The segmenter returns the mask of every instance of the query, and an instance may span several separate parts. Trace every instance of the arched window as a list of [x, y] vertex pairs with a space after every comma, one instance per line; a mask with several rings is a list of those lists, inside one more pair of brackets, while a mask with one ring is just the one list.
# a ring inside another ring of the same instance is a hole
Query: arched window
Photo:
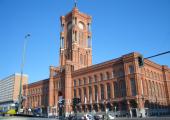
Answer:
[[114, 97], [117, 98], [118, 96], [118, 92], [119, 94], [118, 90], [119, 92], [118, 87], [118, 83], [116, 82], [114, 82]]
[[101, 89], [101, 100], [104, 100], [104, 85], [102, 84], [100, 85]]
[[111, 90], [109, 82], [107, 85], [107, 99], [110, 99], [111, 97]]
[[115, 76], [115, 71], [112, 71], [112, 78], [116, 77]]
[[79, 98], [83, 97], [81, 95], [81, 89], [79, 87]]
[[86, 88], [85, 87], [83, 88], [84, 94], [84, 99], [85, 105], [87, 102], [87, 98], [86, 94], [87, 96], [86, 92]]
[[154, 78], [154, 74], [151, 70], [151, 76], [150, 76], [153, 80]]
[[88, 79], [89, 77], [89, 83], [92, 83], [92, 77], [89, 76]]
[[83, 35], [84, 37], [83, 31], [79, 31], [79, 37], [78, 35], [79, 40], [79, 44], [80, 46], [84, 46], [83, 39]]
[[121, 91], [121, 96], [124, 97], [126, 96], [126, 85], [125, 80], [121, 80], [120, 85], [121, 89], [120, 87]]
[[100, 73], [100, 78], [101, 82], [103, 79], [103, 75], [104, 74]]
[[110, 75], [109, 72], [106, 72], [106, 79], [109, 80], [110, 79]]
[[134, 78], [132, 78], [130, 79], [131, 85], [131, 92], [132, 96], [136, 96], [136, 83]]
[[160, 84], [158, 82], [158, 97], [161, 97], [161, 93]]
[[86, 55], [84, 55], [84, 65], [86, 65]]
[[79, 85], [81, 85], [81, 79], [79, 79]]
[[[76, 80], [74, 80], [74, 86], [76, 86]], [[59, 84], [59, 83], [58, 82], [58, 84]], [[59, 87], [58, 86], [58, 88], [59, 88]]]
[[123, 69], [119, 69], [118, 72], [118, 76], [120, 77], [124, 75], [124, 73]]
[[79, 44], [79, 39], [76, 39], [80, 37], [78, 35], [76, 30], [75, 32], [72, 33], [75, 33], [74, 36], [73, 36], [75, 41], [78, 41]]
[[76, 98], [76, 89], [74, 89], [74, 98]]
[[135, 66], [131, 65], [129, 67], [129, 73], [132, 74], [134, 73], [134, 67]]
[[80, 64], [83, 64], [83, 57], [81, 53], [80, 56]]
[[150, 80], [149, 83], [149, 89], [150, 93], [149, 91], [151, 97], [152, 95], [152, 84]]
[[77, 17], [75, 17], [75, 24], [77, 24]]
[[158, 83], [156, 83], [156, 94], [158, 98], [159, 96], [159, 90]]
[[90, 85], [89, 87], [89, 100], [91, 104], [92, 102], [92, 89]]
[[[67, 40], [66, 44], [67, 48], [70, 48], [71, 50], [72, 44], [72, 22], [69, 22], [67, 25]], [[69, 59], [70, 59], [70, 58], [69, 57]]]
[[97, 82], [97, 75], [94, 75], [94, 82]]
[[84, 78], [84, 85], [87, 84], [86, 79], [84, 76], [83, 80]]
[[92, 47], [91, 42], [92, 44], [91, 37], [89, 35], [88, 40], [88, 48], [91, 48]]
[[71, 30], [72, 26], [72, 22], [69, 22], [67, 25], [67, 30]]
[[97, 85], [94, 86], [95, 92], [95, 101], [98, 101], [98, 89]]

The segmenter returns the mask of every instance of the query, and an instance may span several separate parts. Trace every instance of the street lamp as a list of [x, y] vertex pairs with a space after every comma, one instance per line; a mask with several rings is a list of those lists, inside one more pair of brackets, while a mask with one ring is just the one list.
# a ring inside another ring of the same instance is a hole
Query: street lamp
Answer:
[[20, 82], [19, 94], [18, 103], [19, 101], [18, 106], [18, 113], [20, 113], [22, 102], [22, 98], [23, 100], [22, 95], [22, 85], [23, 75], [23, 71], [25, 60], [26, 47], [28, 39], [26, 38], [28, 38], [32, 35], [28, 34], [26, 36], [25, 34], [24, 41], [24, 45], [22, 57], [21, 69], [21, 73]]

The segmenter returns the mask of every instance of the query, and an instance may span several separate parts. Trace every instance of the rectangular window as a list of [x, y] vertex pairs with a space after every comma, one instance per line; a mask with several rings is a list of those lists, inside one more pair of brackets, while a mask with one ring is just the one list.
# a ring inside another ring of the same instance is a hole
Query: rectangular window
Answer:
[[118, 83], [116, 82], [114, 82], [114, 97], [117, 98], [118, 96], [118, 92], [119, 94], [118, 89]]
[[84, 97], [86, 97], [86, 88], [84, 88]]
[[112, 71], [112, 78], [116, 77], [115, 76], [115, 71]]
[[91, 48], [91, 37], [88, 37], [88, 48]]
[[97, 77], [98, 76], [94, 75], [94, 82], [97, 82]]
[[130, 82], [131, 80], [131, 92], [132, 96], [136, 96], [136, 86], [135, 79], [133, 78], [131, 78]]
[[74, 98], [76, 98], [76, 89], [74, 89]]
[[101, 85], [101, 100], [104, 100], [104, 85]]
[[92, 79], [93, 78], [89, 77], [89, 83], [92, 83]]
[[106, 72], [106, 79], [109, 80], [110, 78], [109, 72]]
[[135, 66], [131, 65], [129, 67], [129, 73], [132, 74], [134, 73], [134, 67]]
[[121, 86], [121, 96], [124, 97], [126, 96], [126, 85], [125, 80], [122, 80], [121, 83], [120, 88]]
[[119, 69], [118, 74], [119, 78], [120, 77], [124, 76], [124, 72], [123, 69]]
[[76, 80], [74, 80], [74, 86], [76, 86]]
[[111, 92], [110, 88], [110, 84], [107, 84], [107, 99], [110, 99], [111, 97], [111, 93], [110, 90]]
[[84, 78], [84, 86], [86, 83], [86, 78]]
[[81, 79], [79, 79], [79, 85], [81, 85]]
[[103, 74], [101, 72], [100, 77], [101, 82], [103, 79]]
[[79, 87], [79, 98], [83, 97], [81, 95], [81, 89]]
[[96, 84], [95, 86], [95, 101], [97, 101], [98, 97], [97, 99], [98, 95], [98, 88]]
[[92, 89], [90, 85], [89, 87], [89, 99], [90, 103], [92, 99]]

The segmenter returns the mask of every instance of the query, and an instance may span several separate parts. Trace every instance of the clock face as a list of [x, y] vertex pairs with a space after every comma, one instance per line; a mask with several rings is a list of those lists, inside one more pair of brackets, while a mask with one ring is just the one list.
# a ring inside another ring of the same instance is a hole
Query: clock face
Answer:
[[81, 30], [85, 29], [84, 28], [84, 24], [81, 22], [80, 21], [78, 25]]

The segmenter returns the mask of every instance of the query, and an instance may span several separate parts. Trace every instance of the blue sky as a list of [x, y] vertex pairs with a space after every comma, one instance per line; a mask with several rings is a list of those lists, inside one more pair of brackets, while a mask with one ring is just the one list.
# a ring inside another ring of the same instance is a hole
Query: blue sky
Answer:
[[[122, 55], [135, 51], [139, 52], [146, 57], [162, 52], [169, 51], [170, 47], [170, 0], [78, 0], [78, 7], [81, 12], [86, 13], [92, 16], [93, 50], [93, 64], [99, 63], [108, 60], [119, 57]], [[20, 68], [24, 37], [28, 33], [32, 34], [27, 44], [26, 59], [24, 69], [24, 73], [29, 74], [29, 83], [47, 78], [49, 77], [49, 66], [53, 65], [58, 67], [59, 61], [59, 42], [60, 22], [59, 17], [67, 13], [72, 10], [74, 4], [73, 0], [0, 0], [0, 72], [0, 79], [4, 78], [7, 76], [16, 72], [20, 72]], [[170, 66], [170, 54], [151, 59], [157, 63]]]

